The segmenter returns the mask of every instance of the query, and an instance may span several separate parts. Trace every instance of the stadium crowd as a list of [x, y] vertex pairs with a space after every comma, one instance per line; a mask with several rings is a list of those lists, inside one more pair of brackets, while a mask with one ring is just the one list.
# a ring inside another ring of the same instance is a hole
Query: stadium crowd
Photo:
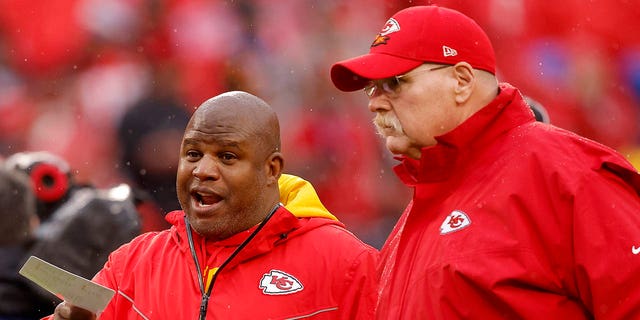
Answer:
[[[104, 188], [123, 182], [145, 189], [163, 213], [178, 208], [174, 190], [177, 155], [182, 131], [192, 111], [207, 98], [228, 90], [244, 90], [261, 97], [275, 108], [281, 118], [286, 172], [299, 175], [312, 182], [326, 207], [365, 241], [379, 248], [410, 195], [388, 168], [393, 159], [374, 135], [365, 95], [342, 94], [331, 85], [328, 73], [332, 62], [366, 51], [387, 16], [403, 7], [419, 4], [438, 4], [462, 11], [484, 27], [495, 46], [499, 79], [513, 84], [546, 107], [552, 123], [608, 145], [627, 155], [637, 167], [640, 163], [640, 32], [640, 3], [636, 0], [567, 0], [556, 6], [540, 0], [439, 1], [339, 0], [50, 0], [0, 1], [0, 154], [3, 158], [20, 151], [49, 151], [67, 160], [76, 179]], [[162, 223], [148, 228], [163, 228]]]

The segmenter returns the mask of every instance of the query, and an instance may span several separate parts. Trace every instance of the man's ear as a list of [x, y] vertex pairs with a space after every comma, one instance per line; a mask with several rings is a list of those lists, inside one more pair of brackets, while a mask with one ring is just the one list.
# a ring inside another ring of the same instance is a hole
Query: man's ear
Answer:
[[267, 168], [267, 173], [269, 181], [269, 184], [273, 183], [277, 185], [279, 179], [282, 173], [284, 165], [284, 158], [280, 152], [273, 152], [267, 160], [266, 164]]
[[476, 79], [473, 68], [469, 63], [465, 62], [459, 62], [453, 66], [454, 72], [456, 79], [455, 96], [455, 100], [457, 104], [463, 104], [468, 101], [473, 91], [475, 84]]

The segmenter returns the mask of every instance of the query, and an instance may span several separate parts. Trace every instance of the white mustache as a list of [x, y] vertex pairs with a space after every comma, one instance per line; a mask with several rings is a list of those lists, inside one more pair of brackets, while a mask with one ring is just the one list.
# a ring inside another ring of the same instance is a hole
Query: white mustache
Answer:
[[382, 114], [378, 113], [373, 120], [373, 124], [374, 124], [379, 135], [385, 137], [389, 134], [384, 134], [389, 132], [390, 128], [395, 134], [404, 134], [404, 129], [403, 131], [402, 125], [399, 120], [395, 115], [389, 114]]

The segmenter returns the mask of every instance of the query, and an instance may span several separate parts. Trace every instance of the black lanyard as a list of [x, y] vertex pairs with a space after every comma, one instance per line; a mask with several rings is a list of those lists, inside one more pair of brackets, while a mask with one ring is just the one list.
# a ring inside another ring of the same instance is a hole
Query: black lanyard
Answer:
[[202, 272], [198, 261], [193, 240], [191, 228], [186, 215], [184, 217], [189, 245], [193, 259], [195, 263], [198, 276], [200, 290], [202, 295], [202, 299], [200, 307], [199, 320], [205, 320], [210, 295], [216, 279], [218, 275], [227, 264], [251, 241], [270, 219], [280, 206], [279, 202], [262, 221], [258, 226], [233, 252], [221, 265], [214, 274], [208, 287], [205, 292]]

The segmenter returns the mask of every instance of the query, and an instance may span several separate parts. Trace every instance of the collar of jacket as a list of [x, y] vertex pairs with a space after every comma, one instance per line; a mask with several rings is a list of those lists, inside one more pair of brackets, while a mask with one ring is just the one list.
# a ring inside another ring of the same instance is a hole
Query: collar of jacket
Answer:
[[476, 149], [485, 147], [498, 136], [515, 127], [525, 123], [535, 121], [534, 115], [516, 88], [506, 83], [499, 84], [500, 92], [493, 101], [481, 109], [453, 130], [443, 135], [436, 137], [437, 142], [435, 146], [423, 148], [420, 161], [403, 156], [394, 158], [402, 162], [393, 168], [395, 172], [405, 185], [414, 186], [419, 183], [443, 181], [450, 177], [455, 171], [459, 171], [465, 164], [466, 157], [472, 157]]
[[[342, 226], [344, 225], [339, 221], [326, 218], [299, 218], [284, 207], [280, 206], [265, 226], [239, 254], [228, 266], [230, 268], [250, 258], [267, 253], [276, 246], [283, 244], [290, 239], [326, 224], [331, 224]], [[170, 230], [172, 237], [178, 244], [181, 250], [186, 254], [190, 251], [186, 233], [186, 226], [184, 223], [184, 213], [181, 209], [167, 214], [166, 219], [173, 225]], [[193, 236], [196, 247], [207, 245], [233, 247], [237, 246], [241, 243], [254, 231], [257, 226], [254, 226], [229, 238], [219, 241], [213, 242], [203, 241], [202, 237], [194, 232]], [[197, 252], [200, 252], [201, 248], [197, 248]]]
[[[229, 269], [248, 259], [268, 252], [274, 247], [286, 239], [282, 234], [288, 234], [300, 228], [301, 222], [281, 205], [264, 227], [251, 241], [229, 264], [226, 269]], [[186, 226], [184, 223], [184, 212], [180, 210], [168, 213], [166, 218], [173, 226], [170, 231], [173, 239], [177, 242], [180, 249], [185, 254], [189, 254], [190, 251], [186, 233]], [[198, 255], [205, 250], [203, 246], [213, 246], [236, 247], [241, 243], [254, 231], [256, 226], [221, 241], [207, 241], [195, 232], [192, 233], [194, 242]]]

